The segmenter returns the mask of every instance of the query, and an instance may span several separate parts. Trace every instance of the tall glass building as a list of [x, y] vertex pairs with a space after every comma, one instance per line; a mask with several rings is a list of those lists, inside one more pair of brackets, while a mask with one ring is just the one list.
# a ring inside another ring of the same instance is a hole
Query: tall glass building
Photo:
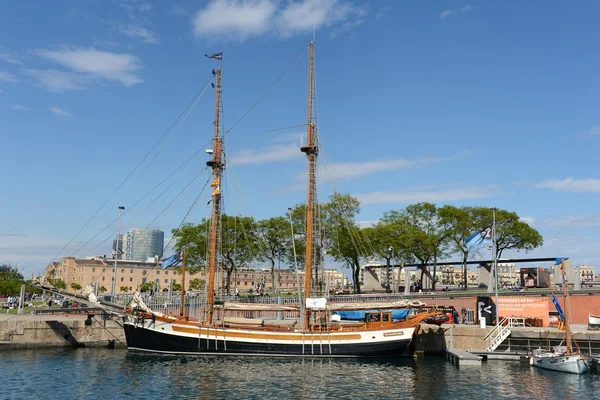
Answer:
[[164, 232], [160, 230], [148, 230], [144, 231], [140, 229], [134, 228], [129, 230], [123, 240], [125, 249], [125, 258], [129, 260], [142, 261], [147, 261], [148, 259], [152, 259], [158, 256], [158, 261], [162, 260], [163, 254], [164, 236]]

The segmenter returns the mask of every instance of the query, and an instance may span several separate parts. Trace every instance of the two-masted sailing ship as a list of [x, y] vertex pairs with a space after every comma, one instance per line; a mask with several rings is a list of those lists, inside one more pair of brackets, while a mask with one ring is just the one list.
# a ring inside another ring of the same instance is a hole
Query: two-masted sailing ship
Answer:
[[556, 346], [553, 350], [541, 349], [534, 350], [531, 359], [531, 364], [534, 366], [551, 370], [576, 374], [581, 374], [590, 370], [590, 360], [580, 353], [579, 348], [574, 351], [571, 334], [567, 289], [567, 284], [565, 270], [565, 262], [563, 258], [561, 262], [562, 281], [564, 312], [554, 297], [554, 301], [564, 323], [565, 335], [565, 346]]
[[[315, 90], [314, 67], [314, 42], [310, 46], [307, 143], [299, 149], [306, 154], [308, 161], [308, 197], [307, 201], [305, 277], [303, 304], [299, 305], [215, 303], [215, 273], [218, 267], [218, 250], [222, 196], [220, 189], [222, 174], [225, 167], [223, 153], [223, 135], [221, 131], [221, 66], [216, 71], [216, 107], [212, 159], [206, 163], [212, 169], [213, 183], [206, 307], [202, 320], [184, 317], [182, 300], [180, 315], [169, 315], [153, 311], [144, 304], [139, 294], [135, 296], [124, 323], [127, 346], [131, 350], [168, 353], [292, 356], [399, 356], [411, 341], [417, 325], [434, 313], [421, 313], [403, 321], [393, 321], [391, 310], [399, 304], [361, 304], [360, 308], [368, 307], [364, 321], [348, 323], [330, 317], [334, 306], [327, 304], [326, 298], [310, 297], [319, 249], [315, 244], [316, 206], [316, 172], [319, 150], [316, 124], [313, 111]], [[298, 316], [295, 320], [287, 320], [225, 317], [225, 311], [248, 310], [279, 312], [296, 312]], [[352, 305], [346, 305], [344, 309], [351, 309]]]

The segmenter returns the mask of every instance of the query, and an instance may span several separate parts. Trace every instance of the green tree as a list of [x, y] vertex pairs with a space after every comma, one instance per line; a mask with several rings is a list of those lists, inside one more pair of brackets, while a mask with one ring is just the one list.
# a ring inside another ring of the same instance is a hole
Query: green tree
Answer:
[[329, 202], [321, 206], [324, 218], [324, 233], [323, 237], [327, 246], [328, 254], [335, 260], [342, 263], [351, 269], [354, 283], [355, 292], [361, 294], [360, 283], [360, 261], [361, 257], [367, 256], [374, 252], [369, 248], [368, 240], [361, 229], [356, 223], [355, 219], [360, 211], [360, 202], [356, 198], [346, 194], [335, 193], [330, 197]]
[[463, 290], [467, 290], [468, 283], [467, 278], [467, 262], [470, 250], [466, 243], [467, 238], [478, 228], [474, 216], [475, 213], [473, 207], [463, 207], [459, 208], [451, 205], [447, 205], [440, 208], [438, 211], [440, 219], [440, 223], [448, 234], [451, 241], [452, 250], [462, 255], [463, 267]]
[[395, 211], [391, 211], [385, 213], [381, 220], [375, 226], [364, 228], [361, 230], [366, 237], [375, 255], [385, 260], [387, 265], [386, 284], [389, 290], [392, 282], [391, 271], [391, 262], [392, 260], [401, 265], [412, 262], [414, 258], [408, 245], [409, 241], [410, 226], [406, 217], [403, 213]]
[[150, 281], [147, 281], [141, 285], [139, 291], [142, 292], [147, 292], [152, 290], [154, 285], [154, 282]]
[[9, 264], [2, 264], [0, 267], [0, 293], [8, 295], [15, 295], [20, 293], [21, 287], [25, 282], [22, 275], [19, 271], [17, 267], [14, 267]]
[[[293, 207], [286, 214], [286, 218], [289, 224], [290, 217], [291, 215], [291, 222], [293, 226], [295, 252], [290, 240], [290, 247], [289, 252], [286, 253], [286, 259], [289, 265], [297, 265], [299, 270], [303, 270], [305, 267], [306, 239], [306, 213], [307, 211], [306, 204], [302, 203]], [[290, 225], [290, 235], [292, 228]]]
[[98, 291], [100, 292], [98, 293], [103, 293], [107, 292], [107, 288], [105, 286], [101, 286]]
[[[527, 252], [543, 245], [543, 237], [537, 230], [526, 223], [521, 221], [517, 213], [500, 209], [496, 209], [496, 257], [500, 258], [504, 250], [514, 249], [518, 251], [523, 250]], [[474, 212], [478, 225], [482, 229], [492, 225], [493, 221], [493, 209], [485, 207], [477, 207]]]
[[[450, 244], [451, 233], [443, 223], [436, 205], [426, 202], [422, 202], [406, 207], [406, 214], [411, 225], [425, 234], [427, 237], [421, 237], [415, 242], [418, 246], [414, 249], [423, 256], [419, 259], [426, 259], [433, 262], [432, 288], [435, 292], [435, 286], [437, 282], [437, 263], [439, 259], [448, 255]], [[418, 233], [417, 236], [422, 236]]]
[[[193, 266], [198, 270], [206, 267], [206, 263], [208, 251], [208, 240], [210, 233], [209, 229], [210, 221], [206, 219], [202, 219], [200, 223], [195, 225], [190, 223], [185, 224], [178, 230], [174, 229], [172, 232], [175, 240], [175, 249], [180, 252], [182, 251], [183, 247], [186, 247], [186, 273], [192, 273], [193, 268], [188, 266]], [[177, 267], [179, 272], [181, 268]]]
[[173, 291], [180, 291], [181, 289], [181, 284], [177, 283], [173, 283], [172, 288]]
[[59, 289], [66, 289], [66, 284], [63, 280], [59, 279], [58, 279], [54, 281], [54, 286]]
[[189, 290], [201, 290], [205, 287], [205, 283], [206, 283], [204, 279], [196, 278], [195, 278], [191, 280], [189, 286]]
[[249, 266], [252, 261], [257, 258], [258, 252], [256, 226], [256, 222], [252, 217], [232, 216], [222, 215], [221, 234], [222, 241], [221, 246], [221, 266], [225, 272], [226, 276], [226, 291], [230, 295], [231, 281], [231, 277], [237, 268]]
[[70, 285], [72, 289], [77, 290], [81, 290], [82, 286], [80, 284], [76, 283], [71, 283], [71, 285]]
[[[221, 268], [226, 272], [226, 289], [229, 294], [232, 273], [239, 267], [246, 266], [257, 257], [258, 251], [254, 218], [249, 217], [221, 215], [220, 234], [217, 259]], [[199, 225], [186, 224], [178, 231], [173, 231], [176, 242], [175, 248], [180, 252], [185, 245], [187, 251], [188, 264], [206, 267], [210, 232], [208, 220], [203, 219]]]
[[271, 268], [272, 292], [276, 292], [275, 266], [277, 261], [281, 262], [282, 258], [286, 259], [285, 254], [290, 251], [292, 246], [291, 240], [290, 223], [283, 217], [275, 217], [258, 221], [256, 228], [256, 234], [259, 241], [258, 246], [258, 259], [262, 261], [268, 261]]
[[127, 286], [120, 286], [120, 290], [121, 292], [125, 292], [125, 293], [129, 292], [129, 287]]

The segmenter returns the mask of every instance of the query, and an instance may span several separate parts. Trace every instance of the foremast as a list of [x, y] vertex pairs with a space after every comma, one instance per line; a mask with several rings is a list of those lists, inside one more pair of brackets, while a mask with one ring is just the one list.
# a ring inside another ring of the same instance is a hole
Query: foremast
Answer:
[[[305, 265], [305, 282], [304, 286], [305, 300], [311, 296], [311, 291], [313, 271], [317, 264], [317, 255], [315, 249], [315, 244], [316, 208], [316, 170], [318, 154], [318, 144], [314, 114], [315, 93], [314, 66], [314, 41], [311, 41], [309, 48], [310, 57], [309, 62], [309, 80], [308, 103], [307, 140], [307, 144], [301, 147], [301, 151], [307, 155], [309, 167], [308, 172], [308, 192], [306, 220], [306, 242]], [[305, 316], [305, 327], [309, 328], [310, 313], [307, 309]]]
[[221, 65], [216, 72], [216, 106], [214, 126], [213, 153], [212, 159], [207, 162], [207, 166], [212, 168], [213, 176], [213, 181], [212, 185], [213, 190], [212, 197], [212, 207], [210, 225], [209, 265], [207, 288], [207, 309], [205, 317], [205, 321], [208, 325], [213, 323], [214, 306], [215, 274], [217, 266], [217, 255], [221, 216], [221, 180], [224, 167], [222, 146], [223, 144], [223, 138], [220, 127], [221, 105]]

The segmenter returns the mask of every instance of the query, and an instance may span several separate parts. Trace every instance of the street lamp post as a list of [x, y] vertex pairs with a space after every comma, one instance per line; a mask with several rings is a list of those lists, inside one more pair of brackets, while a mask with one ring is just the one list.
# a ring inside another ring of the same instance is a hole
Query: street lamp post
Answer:
[[[388, 251], [388, 260], [387, 258], [388, 264], [388, 285], [391, 286], [391, 292], [394, 293], [396, 292], [395, 283], [395, 268], [391, 267], [390, 265], [393, 252], [393, 246], [389, 246]], [[391, 278], [390, 275], [390, 268], [391, 270]]]
[[119, 255], [119, 248], [120, 228], [121, 213], [126, 208], [123, 206], [118, 206], [118, 229], [116, 239], [116, 248], [114, 262], [113, 280], [111, 289], [112, 301], [115, 301], [114, 297], [116, 293], [117, 268], [117, 262]]
[[499, 307], [498, 284], [498, 272], [497, 253], [496, 230], [496, 212], [497, 208], [493, 207], [492, 210], [493, 214], [492, 235], [492, 243], [493, 259], [494, 281], [495, 286], [496, 318], [496, 324], [500, 323], [499, 322]]

